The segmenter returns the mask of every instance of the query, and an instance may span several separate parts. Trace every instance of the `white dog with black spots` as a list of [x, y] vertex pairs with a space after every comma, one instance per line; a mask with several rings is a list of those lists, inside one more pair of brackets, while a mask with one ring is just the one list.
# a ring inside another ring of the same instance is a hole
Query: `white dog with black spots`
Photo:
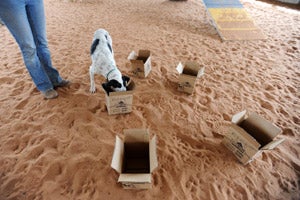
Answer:
[[90, 54], [91, 54], [92, 64], [89, 69], [90, 77], [90, 92], [95, 94], [96, 90], [94, 79], [94, 75], [97, 74], [102, 75], [106, 78], [107, 82], [102, 84], [102, 86], [107, 92], [118, 91], [126, 91], [126, 86], [130, 79], [129, 77], [123, 76], [117, 66], [114, 58], [114, 54], [112, 46], [112, 41], [111, 37], [108, 32], [104, 29], [98, 29], [94, 34], [93, 42], [92, 42]]

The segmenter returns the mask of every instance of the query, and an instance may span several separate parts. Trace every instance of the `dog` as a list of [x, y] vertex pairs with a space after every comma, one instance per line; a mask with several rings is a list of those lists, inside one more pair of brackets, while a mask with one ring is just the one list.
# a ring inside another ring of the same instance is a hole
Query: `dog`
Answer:
[[123, 76], [117, 66], [114, 58], [114, 54], [112, 46], [112, 40], [110, 34], [104, 29], [99, 29], [95, 31], [90, 51], [92, 63], [89, 69], [90, 77], [90, 92], [95, 94], [96, 90], [94, 79], [94, 75], [97, 74], [104, 76], [108, 82], [102, 84], [102, 86], [106, 92], [126, 91], [126, 87], [131, 78]]

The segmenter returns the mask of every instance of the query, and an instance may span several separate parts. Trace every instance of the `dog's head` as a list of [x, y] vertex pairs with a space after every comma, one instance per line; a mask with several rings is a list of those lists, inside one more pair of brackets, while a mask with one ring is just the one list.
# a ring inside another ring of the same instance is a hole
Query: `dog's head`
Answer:
[[128, 90], [126, 89], [130, 80], [130, 78], [126, 76], [122, 76], [122, 83], [121, 83], [118, 81], [114, 79], [110, 80], [107, 82], [102, 84], [102, 86], [107, 93], [112, 92], [124, 91]]

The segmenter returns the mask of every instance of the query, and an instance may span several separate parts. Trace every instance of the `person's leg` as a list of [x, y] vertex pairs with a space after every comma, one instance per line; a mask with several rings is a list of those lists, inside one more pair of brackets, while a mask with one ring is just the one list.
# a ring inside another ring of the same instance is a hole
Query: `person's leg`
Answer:
[[53, 85], [55, 86], [60, 85], [58, 84], [62, 82], [62, 78], [60, 76], [58, 71], [52, 66], [51, 55], [48, 47], [48, 43], [46, 33], [46, 26], [43, 0], [27, 0], [27, 5], [26, 7], [29, 24], [30, 24], [33, 36], [37, 49], [37, 54], [41, 62], [41, 63], [49, 77]]
[[0, 0], [0, 18], [2, 19], [6, 26], [12, 34], [17, 42], [21, 50], [26, 68], [27, 68], [36, 86], [42, 93], [54, 88], [53, 87], [52, 83], [47, 74], [45, 70], [41, 64], [37, 54], [36, 46], [34, 41], [31, 29], [27, 17], [25, 0]]

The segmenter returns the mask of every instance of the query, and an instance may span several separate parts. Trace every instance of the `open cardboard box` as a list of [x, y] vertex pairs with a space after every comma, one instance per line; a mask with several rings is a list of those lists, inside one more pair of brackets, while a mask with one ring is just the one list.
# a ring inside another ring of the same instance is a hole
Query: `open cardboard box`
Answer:
[[151, 174], [158, 165], [156, 150], [156, 135], [150, 139], [150, 135], [148, 129], [124, 129], [124, 141], [117, 136], [116, 137], [115, 146], [111, 166], [114, 169], [120, 174], [118, 180], [122, 184], [123, 188], [128, 189], [147, 189], [151, 188]]
[[194, 84], [195, 86], [196, 79], [204, 75], [204, 71], [205, 67], [201, 67], [197, 62], [189, 61], [183, 64], [180, 62], [177, 66], [177, 68], [176, 68], [179, 74], [178, 90], [184, 92], [189, 93], [187, 94], [192, 94], [194, 89]]
[[274, 148], [284, 141], [284, 139], [275, 139], [276, 136], [282, 132], [282, 130], [270, 122], [261, 117], [257, 113], [252, 113], [248, 116], [246, 111], [241, 111], [243, 112], [238, 113], [232, 117], [232, 123], [229, 128], [229, 132], [225, 136], [222, 142], [229, 150], [231, 150], [241, 163], [246, 164], [252, 161], [261, 151], [266, 150], [270, 150]]
[[147, 77], [149, 74], [151, 70], [151, 54], [150, 50], [139, 50], [137, 55], [133, 50], [129, 55], [128, 58], [130, 61], [133, 74], [141, 78]]
[[135, 85], [133, 81], [131, 80], [126, 88], [127, 90], [128, 91], [112, 92], [106, 91], [104, 90], [105, 93], [106, 105], [108, 112], [109, 115], [118, 114], [130, 113], [132, 111], [133, 97], [133, 92], [135, 88]]

